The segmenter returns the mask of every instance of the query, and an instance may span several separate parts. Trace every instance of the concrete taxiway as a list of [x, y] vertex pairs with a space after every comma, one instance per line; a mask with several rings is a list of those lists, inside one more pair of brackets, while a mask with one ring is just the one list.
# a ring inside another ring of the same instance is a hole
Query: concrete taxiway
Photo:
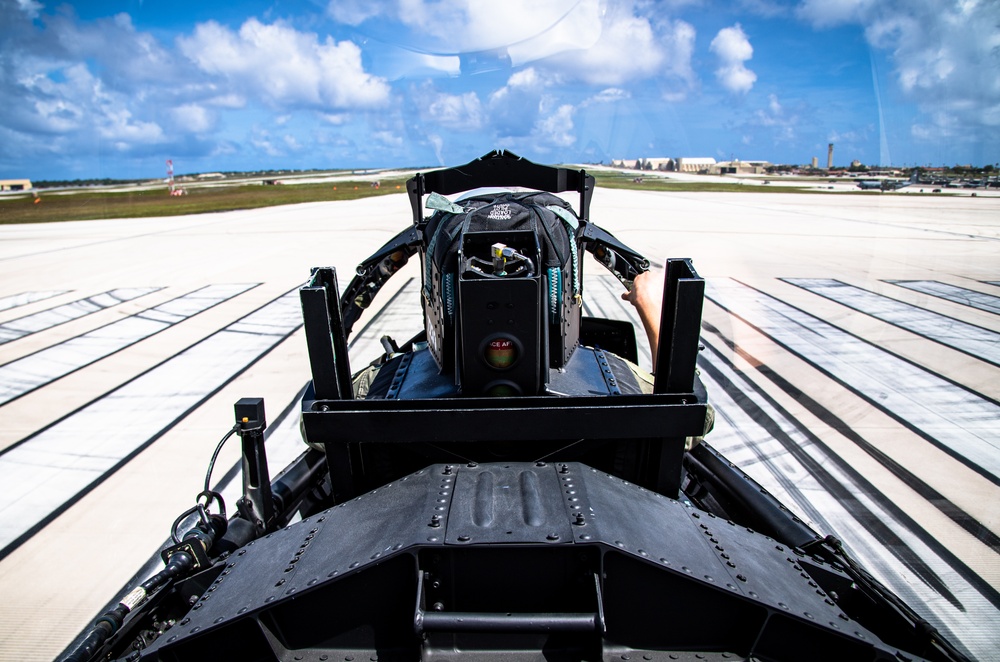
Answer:
[[[1000, 648], [1000, 302], [1000, 198], [759, 193], [661, 193], [597, 189], [591, 219], [658, 263], [665, 257], [690, 257], [707, 282], [701, 372], [719, 415], [711, 442], [821, 532], [838, 535], [873, 573], [977, 659], [997, 659]], [[0, 227], [0, 596], [0, 660], [49, 660], [57, 655], [166, 539], [174, 518], [193, 504], [215, 444], [232, 424], [232, 404], [241, 397], [264, 397], [272, 430], [267, 453], [278, 468], [301, 450], [294, 404], [309, 375], [296, 292], [314, 266], [337, 266], [344, 285], [356, 264], [409, 222], [409, 202], [402, 196], [157, 219], [133, 219]], [[418, 298], [419, 272], [412, 263], [392, 280], [357, 327], [350, 354], [355, 368], [376, 355], [382, 332], [403, 340], [421, 328]], [[599, 316], [630, 317], [618, 284], [591, 261], [586, 267], [588, 312]], [[225, 447], [214, 476], [220, 480], [238, 462], [238, 443]]]

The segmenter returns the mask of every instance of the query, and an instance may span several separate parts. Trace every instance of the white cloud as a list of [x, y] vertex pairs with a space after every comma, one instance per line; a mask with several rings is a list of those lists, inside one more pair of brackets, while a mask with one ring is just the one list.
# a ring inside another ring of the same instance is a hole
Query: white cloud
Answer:
[[768, 95], [766, 107], [756, 109], [741, 126], [754, 128], [753, 134], [760, 134], [773, 143], [792, 142], [798, 138], [797, 129], [801, 122], [799, 112], [789, 112], [782, 104], [777, 96], [773, 93]]
[[181, 127], [191, 132], [198, 133], [204, 133], [214, 128], [215, 124], [215, 116], [204, 107], [197, 104], [191, 103], [182, 105], [173, 109], [171, 113], [174, 121]]
[[[555, 147], [567, 147], [575, 143], [573, 116], [577, 110], [573, 105], [558, 102], [555, 95], [548, 93], [549, 77], [533, 68], [528, 68], [512, 75], [505, 86], [497, 90], [489, 96], [488, 107], [490, 123], [503, 143], [505, 139], [520, 139], [523, 145], [526, 141], [533, 149], [543, 152]], [[591, 99], [589, 103], [609, 102], [616, 98], [624, 98], [627, 93], [621, 90], [608, 89]]]
[[469, 92], [459, 95], [453, 95], [441, 93], [435, 95], [426, 106], [425, 118], [447, 128], [464, 131], [476, 131], [481, 129], [485, 122], [484, 111], [481, 101], [475, 92]]
[[130, 145], [160, 143], [164, 141], [165, 136], [161, 127], [156, 123], [134, 119], [131, 112], [123, 107], [118, 107], [116, 103], [115, 108], [108, 111], [103, 120], [97, 127], [100, 136], [114, 144], [119, 150], [126, 150]]
[[300, 32], [281, 23], [265, 24], [251, 17], [236, 32], [213, 21], [199, 24], [191, 36], [178, 39], [179, 48], [201, 71], [223, 77], [243, 94], [275, 107], [299, 106], [317, 109], [373, 108], [384, 105], [389, 99], [389, 87], [386, 81], [364, 71], [359, 47], [351, 41], [337, 42], [328, 36], [323, 42], [313, 33]]
[[658, 76], [671, 76], [686, 82], [692, 80], [691, 59], [694, 42], [694, 30], [689, 23], [662, 18], [682, 6], [697, 3], [697, 0], [684, 0], [652, 6], [642, 0], [507, 0], [503, 2], [484, 2], [480, 0], [330, 0], [327, 11], [338, 22], [363, 27], [366, 34], [413, 52], [413, 58], [426, 57], [421, 54], [493, 53], [502, 60], [508, 58], [513, 67], [533, 66], [548, 70], [553, 77], [599, 85], [620, 85], [626, 82]]
[[535, 124], [533, 134], [536, 149], [548, 147], [567, 147], [573, 144], [576, 139], [572, 132], [574, 127], [573, 120], [575, 110], [572, 105], [564, 104], [555, 109], [552, 113], [539, 118]]
[[858, 21], [875, 6], [878, 0], [803, 0], [802, 4], [797, 8], [796, 13], [802, 18], [820, 28], [832, 27]]
[[327, 8], [327, 12], [334, 20], [347, 25], [356, 26], [368, 19], [388, 12], [394, 3], [384, 0], [331, 0]]
[[771, 113], [775, 115], [782, 115], [783, 109], [776, 95], [770, 93], [768, 107]]
[[205, 99], [204, 103], [220, 108], [237, 109], [245, 107], [247, 103], [247, 99], [241, 95], [233, 93], [228, 94], [214, 95]]
[[630, 99], [632, 95], [626, 90], [618, 88], [606, 88], [585, 100], [581, 105], [583, 107], [600, 104], [611, 103]]
[[272, 157], [277, 157], [284, 156], [284, 151], [275, 145], [269, 132], [256, 126], [248, 138], [250, 145], [267, 156]]
[[618, 86], [630, 81], [660, 76], [672, 77], [687, 82], [693, 79], [691, 64], [695, 33], [694, 28], [684, 21], [660, 21], [654, 26], [649, 19], [629, 13], [620, 12], [605, 19], [600, 37], [590, 48], [565, 52], [547, 59], [544, 65], [554, 72], [594, 85]]
[[349, 120], [349, 116], [344, 113], [322, 113], [320, 116], [322, 120], [335, 126], [345, 125]]
[[402, 137], [388, 130], [383, 130], [381, 131], [377, 131], [372, 134], [373, 138], [384, 145], [391, 147], [399, 147], [403, 145], [404, 141]]
[[738, 5], [741, 9], [756, 15], [766, 17], [772, 17], [785, 15], [791, 13], [791, 9], [786, 2], [775, 0], [739, 0]]
[[177, 79], [179, 72], [175, 57], [160, 44], [152, 34], [136, 30], [129, 15], [123, 13], [89, 22], [81, 22], [71, 12], [62, 12], [45, 19], [47, 34], [55, 43], [48, 46], [58, 45], [58, 50], [52, 48], [49, 55], [75, 62], [92, 61], [99, 63], [105, 84], [119, 89], [138, 84], [160, 84]]
[[564, 48], [586, 46], [596, 35], [595, 25], [600, 19], [601, 4], [599, 0], [506, 0], [502, 2], [483, 2], [479, 0], [330, 0], [327, 13], [339, 22], [354, 26], [364, 24], [365, 32], [393, 44], [419, 52], [446, 54], [470, 53], [510, 48], [512, 57], [519, 48], [528, 59], [515, 60], [515, 64], [522, 64]]
[[917, 103], [924, 116], [912, 129], [911, 134], [921, 140], [938, 141], [947, 138], [979, 140], [973, 127], [984, 127], [995, 131], [1000, 124], [1000, 45], [1000, 3], [994, 0], [804, 0], [796, 14], [817, 29], [858, 24], [863, 30], [868, 44], [874, 49], [887, 51], [893, 65], [894, 80], [907, 98]]
[[43, 8], [42, 4], [33, 0], [17, 0], [16, 5], [17, 3], [19, 9], [25, 13], [29, 18], [33, 20], [38, 17], [39, 12]]
[[757, 77], [754, 72], [746, 68], [744, 63], [753, 57], [753, 49], [741, 26], [737, 24], [720, 30], [710, 44], [710, 50], [717, 55], [720, 67], [715, 70], [716, 77], [727, 90], [734, 93], [745, 93], [752, 89]]
[[529, 134], [535, 122], [549, 79], [532, 66], [511, 75], [506, 84], [489, 95], [487, 103], [491, 126], [502, 136], [524, 136]]

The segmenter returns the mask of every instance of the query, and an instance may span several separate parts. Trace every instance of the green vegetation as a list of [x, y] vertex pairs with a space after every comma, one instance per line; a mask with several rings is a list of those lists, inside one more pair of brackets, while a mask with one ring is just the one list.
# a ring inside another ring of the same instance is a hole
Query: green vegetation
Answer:
[[62, 221], [169, 216], [215, 212], [310, 202], [346, 200], [405, 192], [405, 179], [382, 180], [379, 188], [374, 188], [369, 181], [342, 181], [317, 184], [278, 185], [273, 186], [249, 185], [209, 187], [191, 187], [186, 195], [171, 197], [165, 187], [125, 192], [90, 191], [86, 192], [58, 193], [35, 192], [38, 196], [30, 194], [0, 198], [0, 224], [33, 223]]
[[103, 178], [91, 178], [89, 179], [61, 180], [32, 180], [33, 187], [37, 189], [72, 187], [105, 186], [138, 184], [150, 180], [123, 179]]
[[[370, 181], [343, 181], [306, 184], [266, 185], [226, 184], [191, 186], [184, 196], [170, 196], [165, 186], [121, 192], [101, 191], [51, 191], [37, 190], [18, 195], [0, 196], [0, 224], [35, 223], [62, 221], [169, 216], [217, 212], [310, 202], [346, 200], [405, 192], [405, 178], [382, 180], [379, 188], [373, 187]], [[827, 193], [816, 188], [824, 184], [824, 180], [800, 179], [801, 186], [763, 186], [724, 182], [676, 181], [639, 173], [592, 171], [599, 187], [635, 190], [673, 192]], [[892, 195], [892, 192], [866, 191], [856, 190], [837, 194]]]
[[[792, 193], [814, 192], [805, 186], [799, 187], [786, 186], [776, 187], [748, 185], [737, 183], [679, 181], [628, 173], [615, 173], [595, 172], [596, 185], [600, 187], [635, 190], [678, 192], [769, 192]], [[813, 186], [818, 185], [822, 182], [814, 182]]]

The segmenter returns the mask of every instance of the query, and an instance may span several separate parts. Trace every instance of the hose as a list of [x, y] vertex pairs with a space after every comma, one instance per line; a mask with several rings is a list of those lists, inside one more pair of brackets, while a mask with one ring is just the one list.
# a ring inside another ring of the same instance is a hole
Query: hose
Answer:
[[124, 597], [118, 605], [98, 618], [83, 640], [62, 662], [90, 662], [98, 653], [106, 641], [120, 629], [127, 614], [138, 605], [150, 594], [159, 588], [171, 582], [176, 578], [185, 574], [194, 566], [194, 558], [186, 551], [178, 551], [171, 555], [164, 569], [151, 577]]

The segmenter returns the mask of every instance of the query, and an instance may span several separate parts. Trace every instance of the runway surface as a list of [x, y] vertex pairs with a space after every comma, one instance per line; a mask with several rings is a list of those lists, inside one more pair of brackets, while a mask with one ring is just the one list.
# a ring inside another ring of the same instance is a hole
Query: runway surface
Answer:
[[[842, 538], [861, 563], [976, 659], [1000, 659], [1000, 255], [1000, 198], [629, 192], [597, 189], [591, 219], [661, 265], [665, 257], [689, 257], [708, 282], [699, 368], [718, 415], [709, 441], [819, 531]], [[58, 654], [167, 538], [174, 518], [195, 503], [214, 446], [232, 424], [233, 404], [241, 397], [265, 397], [269, 423], [268, 455], [275, 472], [303, 450], [298, 431], [297, 400], [309, 376], [297, 291], [313, 266], [336, 266], [345, 285], [355, 265], [409, 222], [409, 202], [402, 196], [180, 217], [0, 227], [0, 609], [0, 660], [51, 660]], [[419, 271], [413, 263], [389, 282], [350, 340], [352, 368], [362, 367], [381, 352], [378, 337], [387, 332], [401, 342], [420, 330]], [[617, 282], [590, 260], [585, 267], [586, 313], [634, 320]], [[238, 443], [229, 444], [213, 474], [231, 505], [239, 493]], [[649, 350], [640, 339], [640, 361], [649, 364]]]

